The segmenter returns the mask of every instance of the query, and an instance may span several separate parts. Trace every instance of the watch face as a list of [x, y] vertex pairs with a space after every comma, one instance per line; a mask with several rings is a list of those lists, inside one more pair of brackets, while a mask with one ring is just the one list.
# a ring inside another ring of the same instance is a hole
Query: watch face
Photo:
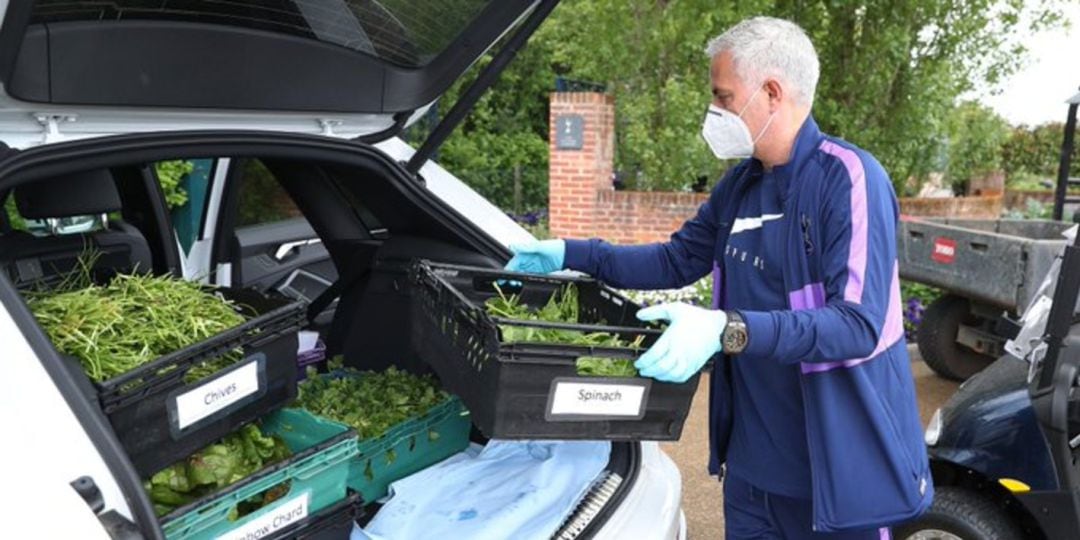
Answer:
[[747, 343], [747, 334], [744, 328], [740, 326], [729, 327], [724, 335], [724, 350], [734, 353], [739, 353], [744, 349]]

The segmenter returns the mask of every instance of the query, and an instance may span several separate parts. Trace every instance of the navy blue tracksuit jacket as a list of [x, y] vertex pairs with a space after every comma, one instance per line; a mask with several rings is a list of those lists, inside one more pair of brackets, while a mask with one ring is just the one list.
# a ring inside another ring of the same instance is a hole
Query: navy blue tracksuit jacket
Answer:
[[[750, 340], [747, 349], [737, 357], [719, 356], [710, 381], [710, 472], [718, 475], [727, 455], [734, 414], [731, 385], [731, 362], [776, 362], [798, 367], [810, 472], [814, 529], [822, 532], [880, 527], [912, 519], [930, 506], [933, 489], [904, 336], [896, 251], [897, 201], [887, 174], [873, 156], [843, 141], [822, 134], [811, 116], [801, 127], [790, 162], [771, 171], [780, 193], [783, 215], [778, 217], [785, 254], [781, 270], [788, 309], [768, 310], [738, 309], [748, 325]], [[635, 246], [615, 246], [597, 239], [567, 241], [565, 266], [589, 274], [618, 288], [663, 289], [687, 286], [712, 272], [715, 280], [714, 307], [725, 308], [724, 253], [746, 186], [761, 177], [761, 163], [751, 158], [737, 165], [720, 181], [698, 213], [665, 243]]]

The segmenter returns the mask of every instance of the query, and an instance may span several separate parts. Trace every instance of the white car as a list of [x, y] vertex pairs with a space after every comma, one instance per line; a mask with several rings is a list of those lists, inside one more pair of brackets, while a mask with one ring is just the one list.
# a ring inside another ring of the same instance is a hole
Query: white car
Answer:
[[[96, 402], [86, 396], [26, 307], [17, 286], [51, 279], [89, 244], [103, 253], [96, 270], [151, 270], [222, 285], [274, 289], [309, 300], [358, 268], [357, 263], [414, 257], [490, 266], [500, 266], [510, 255], [506, 244], [529, 236], [499, 210], [427, 158], [555, 5], [556, 1], [507, 0], [365, 1], [359, 0], [101, 1], [0, 1], [0, 142], [0, 199], [22, 192], [22, 217], [43, 220], [92, 216], [93, 230], [52, 228], [51, 233], [21, 234], [0, 217], [0, 342], [5, 348], [0, 389], [1, 536], [8, 538], [164, 538], [137, 472]], [[614, 442], [605, 476], [553, 538], [685, 538], [679, 471], [653, 442]], [[366, 356], [390, 362], [406, 343], [408, 308], [396, 288], [398, 276], [391, 265], [373, 272], [367, 287], [345, 291], [316, 321], [344, 353], [362, 346]], [[497, 42], [496, 58], [418, 152], [395, 137], [430, 106], [468, 67]], [[188, 214], [170, 216], [151, 164], [176, 159], [197, 160], [206, 183], [192, 190]], [[103, 171], [120, 200], [94, 188]]]

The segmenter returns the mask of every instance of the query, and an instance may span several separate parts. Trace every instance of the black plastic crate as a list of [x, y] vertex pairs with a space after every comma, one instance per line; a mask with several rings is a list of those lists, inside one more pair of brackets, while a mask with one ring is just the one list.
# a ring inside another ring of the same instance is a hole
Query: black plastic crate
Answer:
[[[678, 440], [700, 377], [696, 375], [683, 384], [665, 383], [646, 378], [603, 378], [577, 375], [576, 362], [580, 357], [637, 358], [661, 334], [658, 329], [648, 327], [634, 317], [639, 307], [614, 290], [592, 279], [534, 275], [420, 261], [411, 268], [414, 345], [420, 357], [430, 364], [449, 391], [460, 396], [472, 413], [475, 425], [488, 437], [514, 439]], [[580, 324], [517, 321], [490, 317], [483, 302], [497, 295], [496, 284], [506, 293], [519, 294], [524, 303], [534, 308], [544, 305], [552, 295], [573, 283], [578, 289]], [[591, 332], [601, 331], [618, 334], [626, 339], [646, 335], [642, 349], [596, 347], [562, 344], [502, 343], [499, 325], [544, 326]]]
[[[102, 408], [138, 472], [147, 476], [217, 440], [241, 426], [291, 401], [296, 395], [297, 332], [305, 321], [304, 304], [280, 297], [268, 297], [252, 290], [220, 289], [223, 296], [237, 304], [248, 318], [244, 323], [201, 342], [166, 355], [119, 376], [93, 385]], [[242, 349], [243, 359], [197, 381], [185, 382], [185, 375], [194, 365]]]

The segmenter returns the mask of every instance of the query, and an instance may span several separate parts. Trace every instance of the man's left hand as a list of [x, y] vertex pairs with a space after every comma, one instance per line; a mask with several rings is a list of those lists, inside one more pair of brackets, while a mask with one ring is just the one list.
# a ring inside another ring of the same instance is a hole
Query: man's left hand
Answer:
[[711, 357], [722, 349], [721, 336], [727, 324], [727, 316], [723, 310], [709, 310], [683, 303], [670, 303], [644, 308], [637, 313], [637, 318], [644, 321], [669, 320], [670, 325], [653, 346], [634, 363], [641, 376], [650, 377], [667, 382], [682, 383], [697, 373]]

